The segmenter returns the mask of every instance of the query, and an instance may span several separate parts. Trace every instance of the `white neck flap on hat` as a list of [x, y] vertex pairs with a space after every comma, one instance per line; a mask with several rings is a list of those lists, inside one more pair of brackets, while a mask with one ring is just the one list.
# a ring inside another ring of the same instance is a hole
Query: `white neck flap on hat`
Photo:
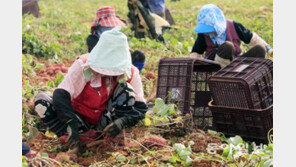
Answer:
[[121, 32], [119, 27], [117, 27], [113, 29], [108, 31], [103, 32], [101, 36], [99, 41], [90, 53], [89, 57], [86, 63], [86, 65], [90, 67], [93, 71], [106, 75], [113, 76], [125, 74], [129, 77], [131, 74], [131, 55], [130, 55], [128, 43], [126, 35], [125, 35]]

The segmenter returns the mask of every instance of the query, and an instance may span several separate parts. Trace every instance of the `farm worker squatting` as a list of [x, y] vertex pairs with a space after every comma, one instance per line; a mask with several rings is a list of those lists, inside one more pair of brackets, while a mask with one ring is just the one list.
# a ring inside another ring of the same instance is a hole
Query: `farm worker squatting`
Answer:
[[[116, 16], [114, 7], [109, 6], [105, 6], [98, 9], [96, 14], [96, 18], [91, 27], [91, 34], [87, 37], [86, 41], [88, 49], [88, 52], [92, 52], [91, 51], [95, 46], [99, 40], [102, 33], [108, 30], [111, 30], [116, 27], [121, 27], [125, 25], [125, 21], [119, 18], [119, 16]], [[138, 50], [134, 51], [130, 50], [132, 59], [132, 64], [137, 67], [140, 71], [142, 70], [145, 64], [145, 57], [144, 53]]]
[[[255, 33], [244, 27], [242, 24], [232, 20], [225, 19], [224, 15], [221, 9], [216, 6], [212, 4], [208, 4], [200, 8], [202, 9], [198, 12], [197, 19], [198, 24], [193, 31], [199, 34], [192, 49], [192, 51], [189, 56], [193, 58], [196, 57], [202, 57], [202, 54], [205, 52], [204, 58], [207, 59], [214, 60], [220, 63], [223, 67], [230, 63], [233, 59], [239, 56], [250, 57], [254, 57], [265, 58], [266, 52], [271, 55], [273, 54], [273, 49], [261, 38]], [[245, 44], [251, 44], [253, 47], [245, 53], [241, 54], [242, 50], [240, 46], [242, 40]]]
[[131, 64], [131, 58], [127, 38], [117, 27], [111, 30], [103, 32], [98, 43], [91, 52], [81, 56], [74, 62], [63, 80], [54, 91], [52, 98], [43, 92], [38, 94], [35, 99], [35, 110], [43, 121], [48, 127], [50, 131], [54, 132], [59, 136], [67, 134], [66, 146], [73, 148], [79, 145], [79, 134], [93, 129], [99, 131], [103, 131], [107, 134], [114, 137], [120, 133], [123, 128], [133, 126], [143, 119], [148, 108], [144, 98], [142, 84], [138, 69]]

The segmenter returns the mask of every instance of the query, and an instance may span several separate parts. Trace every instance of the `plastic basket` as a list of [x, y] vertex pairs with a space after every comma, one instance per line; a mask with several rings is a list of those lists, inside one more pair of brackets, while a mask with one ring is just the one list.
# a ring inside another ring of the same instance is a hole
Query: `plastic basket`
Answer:
[[225, 135], [232, 136], [239, 135], [247, 140], [256, 141], [267, 143], [268, 141], [268, 134], [269, 130], [273, 128], [273, 104], [264, 109], [248, 109], [229, 107], [220, 106], [214, 105], [211, 101], [209, 104], [210, 109], [212, 112], [214, 125], [217, 131], [224, 133]]
[[167, 102], [172, 102], [176, 103], [180, 111], [181, 111], [185, 114], [187, 113], [191, 113], [194, 120], [196, 126], [202, 129], [208, 129], [212, 128], [212, 115], [210, 109], [209, 111], [208, 103], [211, 99], [211, 95], [208, 87], [207, 80], [211, 75], [212, 73], [217, 71], [221, 68], [219, 64], [213, 61], [203, 59], [181, 58], [162, 58], [159, 63], [158, 76], [157, 93], [157, 97], [163, 98]]
[[239, 57], [234, 60], [228, 65], [214, 74], [209, 78], [209, 86], [216, 104], [222, 106], [229, 106], [242, 108], [257, 109], [262, 109], [267, 107], [273, 104], [273, 65], [272, 61], [268, 59], [254, 58], [245, 58]]

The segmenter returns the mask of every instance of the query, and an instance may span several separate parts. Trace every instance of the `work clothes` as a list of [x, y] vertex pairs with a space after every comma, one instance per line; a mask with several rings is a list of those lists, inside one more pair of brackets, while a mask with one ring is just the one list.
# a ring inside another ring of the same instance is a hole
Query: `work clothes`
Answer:
[[[63, 80], [54, 91], [52, 100], [47, 97], [43, 98], [38, 94], [35, 103], [35, 109], [38, 114], [43, 120], [48, 120], [45, 122], [48, 126], [54, 120], [61, 131], [65, 131], [64, 125], [66, 125], [66, 131], [69, 136], [66, 141], [70, 147], [79, 145], [78, 138], [78, 131], [81, 130], [80, 124], [85, 127], [84, 131], [90, 128], [98, 129], [98, 123], [101, 129], [106, 128], [101, 126], [100, 120], [104, 120], [106, 126], [111, 122], [114, 125], [113, 121], [122, 125], [118, 126], [123, 128], [127, 126], [136, 124], [139, 120], [143, 118], [147, 109], [137, 109], [135, 101], [146, 106], [143, 94], [142, 84], [139, 72], [136, 67], [132, 66], [127, 37], [117, 29], [113, 29], [103, 33], [100, 40], [91, 53], [80, 56], [69, 69], [68, 72]], [[118, 110], [129, 113], [126, 118], [116, 121], [116, 118], [111, 113]], [[110, 105], [112, 109], [107, 108], [108, 102], [118, 104], [117, 106]], [[113, 98], [109, 100], [114, 92], [118, 98]], [[115, 133], [111, 135], [117, 134], [121, 129], [117, 128]], [[51, 115], [51, 119], [47, 119], [47, 115]], [[128, 116], [133, 114], [137, 116]], [[122, 89], [116, 88], [117, 87], [122, 87]], [[102, 114], [107, 111], [106, 115]], [[144, 112], [139, 113], [140, 110]], [[64, 133], [57, 133], [59, 135]], [[110, 119], [105, 119], [107, 117]]]
[[[227, 33], [226, 37], [226, 41], [230, 41], [234, 43], [235, 47], [235, 51], [236, 51], [235, 55], [238, 56], [241, 52], [240, 44], [241, 42], [239, 41], [242, 41], [247, 44], [249, 44], [251, 40], [253, 35], [251, 31], [243, 26], [242, 24], [235, 21], [229, 20], [227, 20], [227, 27], [226, 31]], [[212, 59], [213, 61], [213, 58], [209, 58], [211, 53], [218, 48], [218, 45], [213, 45], [213, 44], [209, 39], [207, 36], [202, 33], [199, 33], [197, 38], [195, 42], [191, 52], [195, 52], [199, 54], [204, 54], [202, 53], [206, 52], [205, 57], [207, 59]], [[207, 38], [207, 42], [206, 40]]]

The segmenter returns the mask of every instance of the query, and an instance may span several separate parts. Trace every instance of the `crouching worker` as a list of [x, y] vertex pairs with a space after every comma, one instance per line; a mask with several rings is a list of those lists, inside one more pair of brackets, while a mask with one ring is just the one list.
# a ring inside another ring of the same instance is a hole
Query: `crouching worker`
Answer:
[[55, 132], [58, 136], [67, 135], [66, 146], [74, 148], [80, 144], [79, 140], [80, 138], [79, 134], [92, 130], [96, 130], [112, 137], [116, 136], [126, 127], [130, 127], [136, 125], [140, 120], [144, 118], [147, 110], [147, 106], [144, 99], [141, 79], [139, 75], [139, 70], [131, 64], [131, 58], [127, 38], [119, 29], [113, 29], [102, 34], [98, 43], [89, 54], [82, 55], [77, 59], [69, 69], [64, 79], [53, 92], [52, 98], [44, 93], [39, 93], [35, 100], [35, 110], [41, 118], [43, 122], [47, 125], [50, 131]]
[[[265, 58], [266, 51], [270, 55], [274, 54], [272, 48], [261, 38], [255, 33], [246, 28], [240, 23], [230, 20], [226, 20], [223, 13], [221, 9], [211, 3], [202, 7], [198, 13], [197, 18], [198, 25], [195, 27], [194, 32], [198, 33], [198, 36], [192, 49], [192, 54], [191, 52], [190, 57], [202, 57], [202, 54], [205, 52], [204, 58], [207, 59], [214, 60], [220, 63], [223, 67], [230, 63], [233, 59], [239, 56]], [[241, 53], [242, 50], [240, 46], [242, 40], [245, 44], [251, 44], [253, 47], [245, 53]]]

